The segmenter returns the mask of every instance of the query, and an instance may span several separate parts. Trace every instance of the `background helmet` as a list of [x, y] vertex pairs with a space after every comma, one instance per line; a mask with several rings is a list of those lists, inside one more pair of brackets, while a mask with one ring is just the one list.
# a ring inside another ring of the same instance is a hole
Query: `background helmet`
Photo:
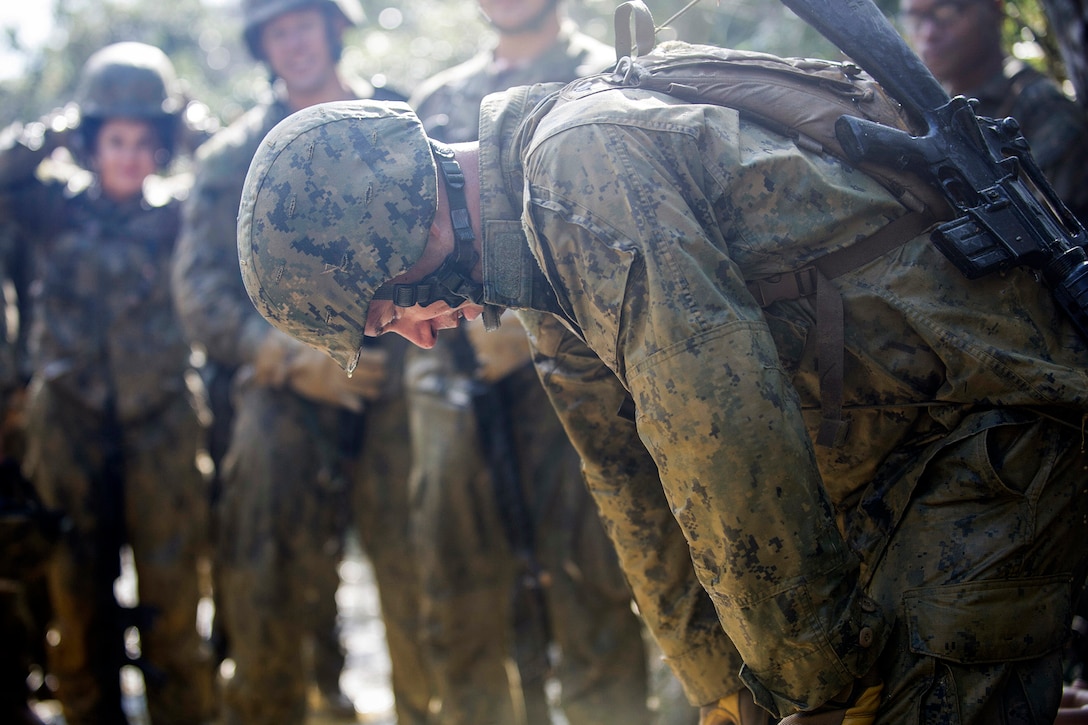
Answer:
[[130, 117], [154, 120], [179, 113], [184, 105], [173, 65], [163, 51], [153, 46], [136, 42], [123, 42], [107, 46], [91, 55], [84, 65], [77, 86], [75, 99], [82, 118]]
[[173, 152], [180, 115], [185, 105], [173, 64], [162, 50], [153, 46], [136, 42], [121, 42], [104, 47], [90, 56], [81, 70], [75, 94], [80, 120], [73, 146], [76, 155], [85, 166], [93, 150], [98, 131], [105, 120], [120, 117], [148, 120], [157, 128], [164, 152], [158, 160], [159, 166], [166, 166]]
[[350, 26], [358, 26], [364, 22], [365, 16], [362, 7], [357, 0], [243, 0], [243, 8], [244, 38], [251, 55], [258, 60], [264, 59], [260, 44], [260, 29], [265, 23], [282, 14], [310, 7], [319, 7], [331, 14], [337, 14]]
[[330, 355], [350, 373], [357, 363], [370, 302], [379, 286], [406, 271], [423, 255], [437, 206], [437, 170], [428, 139], [418, 118], [403, 102], [347, 101], [309, 107], [283, 120], [264, 138], [253, 159], [243, 188], [238, 221], [239, 257], [244, 284], [257, 310], [278, 329]]

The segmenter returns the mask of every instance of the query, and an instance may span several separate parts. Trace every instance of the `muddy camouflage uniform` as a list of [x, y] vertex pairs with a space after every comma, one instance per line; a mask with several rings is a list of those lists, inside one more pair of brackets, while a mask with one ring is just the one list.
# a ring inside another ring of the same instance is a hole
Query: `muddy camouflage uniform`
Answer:
[[[695, 703], [710, 702], [746, 684], [763, 705], [783, 712], [814, 707], [875, 669], [885, 683], [877, 721], [897, 723], [1053, 722], [1061, 692], [1060, 651], [1088, 555], [1081, 542], [1088, 505], [1085, 441], [1088, 348], [1030, 272], [1019, 269], [969, 282], [921, 235], [819, 286], [843, 303], [844, 434], [829, 447], [813, 444], [822, 417], [815, 343], [826, 330], [810, 297], [758, 306], [748, 281], [789, 274], [832, 250], [848, 249], [905, 212], [873, 179], [716, 106], [691, 105], [639, 89], [598, 90], [591, 85], [569, 88], [562, 105], [537, 104], [548, 88], [522, 88], [490, 96], [482, 104], [478, 167], [484, 300], [492, 305], [552, 312], [571, 334], [532, 329], [539, 370], [580, 455], [637, 602]], [[240, 249], [249, 293], [270, 321], [350, 367], [375, 290], [419, 261], [437, 204], [436, 163], [420, 126], [405, 105], [346, 104], [321, 106], [285, 125], [261, 150], [240, 211]], [[381, 206], [366, 244], [355, 241], [357, 184], [363, 178]], [[317, 204], [301, 190], [314, 182], [330, 192]], [[299, 248], [298, 236], [316, 234], [327, 241]], [[380, 127], [384, 144], [370, 142]]]
[[1021, 61], [1009, 58], [1000, 73], [964, 95], [979, 100], [976, 112], [980, 115], [1001, 118], [1012, 116], [1020, 122], [1022, 132], [1029, 142], [1033, 155], [1055, 190], [1082, 222], [1088, 219], [1088, 120], [1082, 108], [1065, 96], [1051, 79]]
[[[211, 718], [213, 668], [197, 632], [198, 560], [206, 533], [205, 485], [195, 463], [201, 429], [184, 379], [190, 353], [174, 311], [169, 284], [169, 264], [178, 232], [180, 203], [170, 188], [119, 204], [103, 197], [86, 172], [39, 164], [53, 146], [26, 145], [15, 139], [0, 152], [0, 183], [26, 239], [33, 239], [36, 269], [31, 336], [33, 375], [27, 413], [28, 449], [24, 466], [47, 507], [65, 511], [71, 524], [50, 564], [48, 575], [59, 640], [51, 653], [50, 670], [56, 677], [67, 723], [124, 723], [119, 682], [123, 627], [138, 624], [150, 716], [155, 723], [199, 723]], [[138, 597], [147, 621], [124, 619], [113, 598], [113, 580], [119, 573], [119, 544], [131, 544], [138, 581]]]
[[[363, 416], [309, 400], [291, 390], [254, 384], [251, 365], [258, 345], [273, 329], [258, 315], [243, 288], [238, 265], [235, 222], [244, 178], [256, 146], [271, 127], [288, 115], [288, 108], [279, 100], [255, 107], [208, 143], [200, 156], [175, 268], [179, 310], [191, 338], [206, 348], [209, 359], [222, 368], [237, 370], [233, 383], [234, 423], [224, 464], [222, 498], [217, 511], [220, 605], [236, 671], [223, 694], [225, 723], [302, 723], [307, 704], [303, 644], [315, 621], [334, 622], [338, 573], [346, 527], [354, 524], [375, 570], [390, 653], [398, 719], [401, 725], [425, 722], [430, 694], [422, 662], [416, 628], [419, 594], [412, 555], [407, 550], [407, 482], [409, 462], [407, 412], [395, 375], [385, 397], [368, 403]], [[389, 350], [392, 370], [405, 345], [392, 339], [381, 341]], [[314, 672], [330, 688], [336, 688], [340, 671]], [[314, 653], [315, 666], [343, 659]], [[355, 90], [361, 98], [376, 95], [369, 86]]]
[[[492, 404], [473, 400], [481, 385], [470, 366], [458, 361], [458, 346], [471, 345], [463, 331], [449, 331], [432, 350], [410, 349], [406, 377], [411, 403], [414, 470], [414, 534], [418, 542], [425, 589], [424, 632], [442, 703], [440, 721], [446, 725], [469, 725], [514, 722], [505, 662], [513, 640], [531, 723], [540, 721], [541, 714], [532, 712], [534, 702], [540, 705], [547, 643], [533, 640], [538, 627], [527, 618], [546, 617], [552, 640], [560, 649], [558, 668], [564, 713], [576, 725], [605, 722], [646, 723], [646, 663], [638, 620], [630, 608], [631, 596], [580, 476], [578, 459], [549, 405], [526, 349], [523, 366], [493, 384], [504, 409], [494, 415], [507, 419], [523, 494], [536, 535], [536, 563], [545, 571], [544, 612], [511, 611], [511, 594], [525, 575], [503, 530], [502, 516], [511, 516], [511, 505], [498, 502], [487, 457], [481, 450], [475, 406]], [[531, 63], [495, 73], [491, 49], [424, 82], [412, 100], [431, 137], [450, 143], [476, 140], [479, 132], [479, 104], [487, 94], [514, 86], [547, 81], [565, 81], [601, 70], [616, 61], [613, 49], [581, 33], [568, 20], [554, 46]], [[514, 622], [513, 632], [505, 632], [501, 622]]]
[[587, 467], [587, 476], [643, 613], [695, 704], [709, 702], [747, 683], [763, 705], [785, 712], [816, 705], [876, 664], [886, 683], [880, 723], [999, 722], [1004, 712], [1025, 722], [1052, 722], [1061, 691], [1060, 648], [1088, 554], [1080, 544], [1088, 506], [1083, 443], [1088, 350], [1029, 272], [1018, 270], [968, 283], [923, 236], [834, 281], [845, 306], [845, 397], [849, 434], [840, 447], [815, 447], [820, 395], [813, 337], [819, 334], [811, 298], [758, 307], [744, 280], [796, 270], [819, 255], [871, 233], [904, 211], [872, 179], [745, 121], [729, 109], [691, 105], [639, 90], [595, 92], [543, 111], [519, 127], [544, 92], [539, 87], [490, 96], [482, 110], [480, 159], [485, 291], [493, 304], [550, 311], [566, 322], [571, 334], [532, 329], [540, 373]]

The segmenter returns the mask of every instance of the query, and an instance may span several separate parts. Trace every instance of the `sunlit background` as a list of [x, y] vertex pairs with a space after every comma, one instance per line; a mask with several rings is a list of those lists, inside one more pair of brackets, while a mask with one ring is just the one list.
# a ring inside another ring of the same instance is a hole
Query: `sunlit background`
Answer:
[[[241, 41], [241, 0], [3, 0], [0, 9], [0, 124], [37, 118], [70, 99], [79, 67], [93, 51], [111, 42], [134, 39], [161, 47], [171, 58], [193, 97], [205, 102], [224, 124], [236, 117], [268, 89], [264, 70], [249, 57]], [[348, 72], [407, 93], [430, 74], [469, 57], [489, 42], [491, 37], [472, 0], [362, 0], [368, 21], [348, 34], [343, 66]], [[794, 56], [835, 56], [838, 52], [780, 4], [766, 0], [703, 0], [675, 22], [663, 36]], [[1005, 0], [1012, 19], [1007, 30], [1018, 55], [1045, 65], [1058, 54], [1047, 48], [1046, 25], [1037, 0]], [[588, 33], [609, 43], [612, 39], [612, 13], [619, 0], [571, 0], [565, 7]], [[658, 22], [677, 12], [688, 0], [647, 0]], [[893, 15], [899, 0], [877, 0], [878, 6]]]

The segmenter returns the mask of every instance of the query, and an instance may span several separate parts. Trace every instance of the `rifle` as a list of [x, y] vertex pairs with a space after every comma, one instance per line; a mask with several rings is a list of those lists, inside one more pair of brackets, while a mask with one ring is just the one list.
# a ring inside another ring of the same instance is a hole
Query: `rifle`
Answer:
[[[205, 446], [213, 465], [213, 474], [208, 489], [207, 499], [209, 511], [209, 541], [218, 542], [220, 534], [220, 504], [223, 494], [223, 460], [228, 449], [235, 411], [231, 398], [231, 388], [237, 368], [207, 358], [197, 371], [204, 384], [211, 421], [205, 432]], [[220, 601], [216, 600], [215, 612], [211, 624], [210, 643], [216, 662], [221, 663], [229, 657], [229, 637], [226, 630]], [[220, 561], [215, 561], [212, 569], [213, 583], [212, 588], [214, 597], [220, 596], [222, 591], [219, 579], [223, 568]]]
[[[472, 386], [472, 400], [482, 452], [487, 463], [505, 537], [515, 557], [518, 570], [511, 597], [513, 624], [514, 658], [519, 670], [524, 710], [523, 719], [527, 725], [542, 725], [551, 721], [544, 688], [545, 680], [553, 669], [547, 652], [552, 638], [543, 588], [542, 571], [536, 556], [535, 527], [525, 497], [519, 472], [517, 452], [512, 436], [513, 422], [499, 383], [492, 384], [474, 380]], [[476, 356], [465, 332], [459, 329], [452, 337], [452, 356], [460, 371], [474, 375], [478, 367]]]
[[1087, 237], [1083, 225], [1070, 213], [1037, 166], [1014, 118], [996, 120], [977, 116], [969, 100], [962, 96], [951, 98], [871, 0], [782, 0], [783, 4], [826, 37], [878, 81], [900, 104], [923, 132], [917, 136], [846, 114], [836, 121], [836, 136], [853, 162], [869, 161], [914, 171], [937, 187], [960, 216], [935, 228], [930, 237], [936, 247], [969, 279], [1019, 266], [1041, 271], [1057, 302], [1084, 339], [1088, 341], [1088, 258], [1083, 247]]
[[93, 567], [92, 598], [105, 626], [90, 634], [92, 651], [90, 667], [103, 693], [102, 701], [112, 708], [115, 701], [120, 706], [121, 696], [119, 675], [123, 666], [133, 665], [139, 668], [148, 686], [159, 686], [165, 679], [166, 673], [148, 662], [143, 656], [130, 653], [126, 645], [126, 631], [133, 626], [142, 633], [149, 632], [159, 614], [158, 609], [146, 604], [124, 605], [117, 600], [113, 584], [122, 574], [121, 549], [129, 543], [125, 514], [123, 438], [113, 404], [109, 402], [104, 413], [102, 423], [103, 459], [91, 482], [89, 502], [95, 518], [95, 531], [87, 553], [77, 552], [79, 556], [90, 555], [80, 565]]

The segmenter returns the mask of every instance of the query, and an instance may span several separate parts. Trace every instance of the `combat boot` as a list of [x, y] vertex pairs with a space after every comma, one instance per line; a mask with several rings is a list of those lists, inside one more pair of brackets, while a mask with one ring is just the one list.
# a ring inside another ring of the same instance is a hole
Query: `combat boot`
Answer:
[[755, 703], [750, 691], [746, 689], [742, 689], [711, 704], [701, 707], [699, 725], [773, 725], [776, 721], [770, 714]]
[[872, 725], [875, 721], [884, 684], [874, 669], [861, 678], [856, 679], [835, 697], [815, 710], [793, 714], [781, 720], [781, 725]]

